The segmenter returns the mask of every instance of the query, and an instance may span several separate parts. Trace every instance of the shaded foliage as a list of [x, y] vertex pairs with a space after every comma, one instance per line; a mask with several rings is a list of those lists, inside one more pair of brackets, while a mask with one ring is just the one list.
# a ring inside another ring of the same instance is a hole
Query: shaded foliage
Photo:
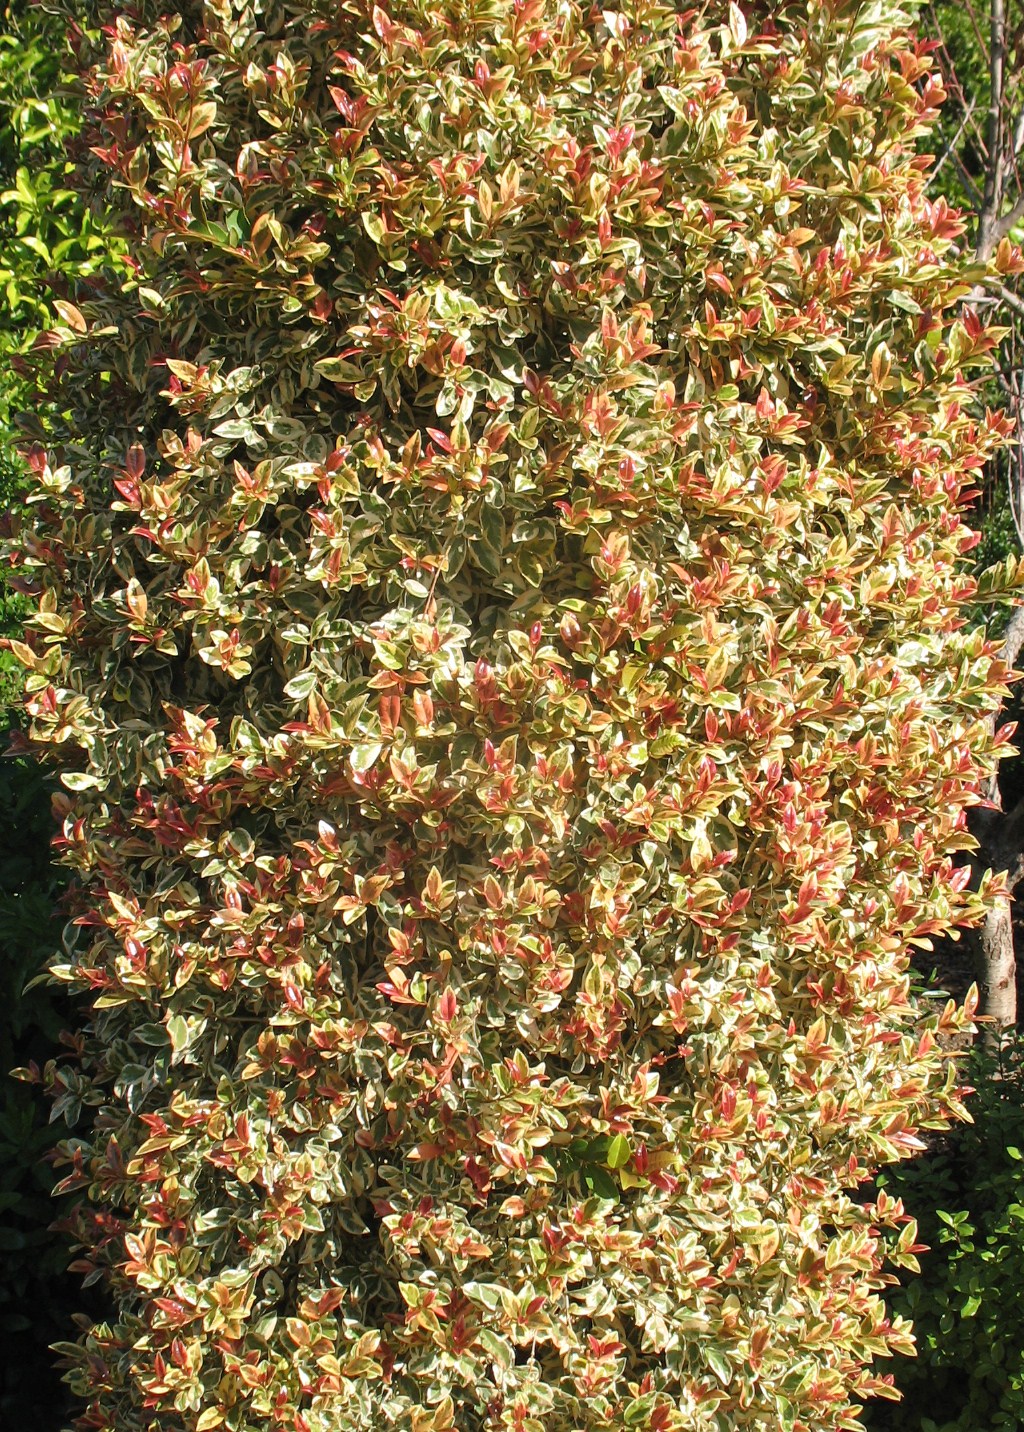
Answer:
[[[62, 993], [38, 984], [26, 991], [59, 945], [61, 919], [57, 908], [64, 877], [50, 861], [50, 783], [25, 756], [0, 760], [0, 1321], [0, 1425], [55, 1432], [69, 1407], [49, 1345], [72, 1331], [72, 1312], [82, 1306], [81, 1279], [67, 1274], [67, 1244], [50, 1230], [59, 1209], [50, 1196], [55, 1177], [47, 1159], [59, 1134], [38, 1088], [6, 1078], [14, 1066], [43, 1065], [53, 1055], [70, 1010]], [[18, 359], [55, 314], [49, 303], [50, 283], [66, 292], [67, 275], [78, 281], [109, 248], [67, 178], [64, 146], [75, 130], [73, 109], [57, 96], [65, 25], [24, 2], [5, 6], [0, 17], [0, 511], [6, 516], [21, 503], [25, 489], [24, 469], [16, 450], [15, 415], [32, 403], [31, 381]], [[0, 749], [6, 750], [22, 689], [21, 668], [7, 650], [0, 650]], [[0, 637], [20, 638], [27, 601], [0, 576]]]
[[[50, 1194], [56, 1178], [45, 1158], [56, 1140], [46, 1103], [32, 1086], [6, 1079], [0, 1089], [0, 1331], [3, 1351], [0, 1366], [0, 1418], [5, 1426], [27, 1425], [55, 1431], [66, 1402], [48, 1344], [69, 1334], [72, 1309], [81, 1306], [79, 1280], [66, 1276], [66, 1244], [50, 1230], [57, 1211]], [[51, 829], [49, 791], [36, 765], [23, 760], [0, 762], [0, 1010], [0, 1067], [5, 1072], [32, 1059], [41, 1062], [50, 1057], [68, 1017], [67, 1001], [57, 992], [42, 987], [25, 994], [25, 985], [39, 973], [59, 941], [59, 922], [54, 915], [61, 882], [48, 854]]]
[[868, 1423], [879, 1432], [890, 1427], [906, 1432], [996, 1432], [1024, 1425], [1024, 1313], [1019, 1292], [1024, 1280], [1024, 1043], [1012, 1038], [997, 1056], [978, 1048], [972, 1053], [966, 1072], [978, 1090], [968, 1104], [974, 1123], [953, 1133], [932, 1153], [884, 1174], [885, 1187], [919, 1214], [921, 1238], [932, 1250], [921, 1258], [922, 1271], [892, 1298], [893, 1309], [913, 1319], [919, 1348], [919, 1360], [901, 1366], [897, 1376], [905, 1401], [888, 1415], [879, 1407]]

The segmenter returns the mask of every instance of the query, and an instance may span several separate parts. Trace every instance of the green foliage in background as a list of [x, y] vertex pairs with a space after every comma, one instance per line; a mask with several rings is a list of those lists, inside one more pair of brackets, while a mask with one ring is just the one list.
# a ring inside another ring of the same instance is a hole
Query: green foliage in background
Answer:
[[1024, 1039], [1017, 1038], [997, 1059], [980, 1049], [972, 1053], [966, 1072], [978, 1092], [970, 1103], [974, 1124], [957, 1130], [930, 1156], [888, 1170], [884, 1185], [918, 1218], [921, 1238], [932, 1250], [921, 1258], [922, 1275], [909, 1281], [892, 1300], [895, 1312], [913, 1319], [919, 1346], [918, 1360], [900, 1365], [896, 1376], [905, 1398], [899, 1408], [874, 1410], [870, 1426], [907, 1432], [997, 1432], [1024, 1427], [1024, 1151]]
[[[988, 58], [987, 14], [984, 6], [976, 12], [955, 0], [938, 0], [921, 8], [918, 22], [921, 33], [940, 46], [937, 56], [947, 90], [947, 99], [939, 111], [938, 122], [924, 147], [936, 156], [928, 186], [929, 198], [941, 198], [961, 211], [965, 225], [964, 244], [974, 246], [977, 234], [978, 212], [984, 190], [986, 161], [983, 145], [990, 94]], [[1020, 543], [1011, 512], [1008, 488], [1015, 462], [1007, 451], [989, 462], [979, 484], [982, 492], [973, 521], [983, 538], [975, 552], [977, 572], [1020, 552]], [[1011, 113], [1017, 114], [1024, 105], [1024, 30], [1019, 7], [1008, 7], [1006, 103]], [[1006, 328], [1000, 365], [1004, 373], [1017, 371], [1021, 321], [1015, 309], [1003, 306], [996, 317], [987, 309], [988, 319]], [[1008, 408], [1007, 393], [994, 373], [984, 387], [985, 402], [998, 409]], [[994, 635], [1001, 631], [1006, 619], [1006, 610], [993, 610], [983, 615]], [[1019, 243], [1022, 234], [1020, 225], [1011, 236]]]
[[4, 7], [0, 21], [0, 465], [0, 481], [11, 482], [13, 417], [26, 397], [25, 381], [11, 365], [11, 357], [27, 349], [36, 333], [52, 320], [51, 295], [91, 273], [110, 248], [101, 226], [69, 185], [65, 146], [77, 127], [75, 107], [60, 97], [61, 57], [66, 48], [63, 21], [23, 1]]
[[[930, 188], [969, 213], [973, 210], [972, 198], [962, 176], [959, 160], [971, 181], [980, 181], [984, 160], [977, 145], [976, 130], [983, 132], [990, 91], [988, 65], [971, 12], [955, 0], [940, 0], [923, 8], [920, 21], [922, 32], [933, 37], [941, 36], [944, 46], [944, 68], [952, 71], [959, 85], [950, 92], [950, 102], [944, 106], [927, 147], [936, 154], [938, 173]], [[969, 110], [973, 122], [964, 123], [964, 110]], [[1016, 82], [1012, 66], [1009, 78], [1011, 85]]]
[[[38, 1090], [5, 1077], [13, 1067], [49, 1059], [67, 1017], [65, 1002], [47, 987], [25, 988], [59, 942], [58, 898], [63, 881], [50, 859], [50, 786], [30, 760], [0, 759], [0, 1277], [0, 1426], [56, 1432], [65, 1400], [48, 1345], [69, 1332], [70, 1307], [82, 1305], [79, 1281], [66, 1275], [67, 1249], [49, 1229], [57, 1211], [50, 1194], [55, 1179], [46, 1157], [57, 1136]], [[5, 5], [0, 15], [0, 513], [9, 514], [19, 503], [25, 486], [14, 415], [34, 405], [28, 379], [18, 359], [52, 318], [51, 299], [90, 273], [109, 247], [96, 220], [69, 185], [65, 145], [76, 130], [75, 105], [58, 97], [65, 24], [32, 4]], [[0, 751], [5, 750], [17, 719], [22, 675], [8, 651], [0, 650]], [[0, 575], [0, 637], [19, 637], [26, 602]]]

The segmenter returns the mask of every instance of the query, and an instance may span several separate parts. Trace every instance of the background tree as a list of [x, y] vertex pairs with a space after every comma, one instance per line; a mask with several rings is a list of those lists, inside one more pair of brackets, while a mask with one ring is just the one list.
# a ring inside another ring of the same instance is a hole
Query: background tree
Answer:
[[[930, 181], [932, 194], [947, 196], [970, 219], [966, 238], [978, 260], [989, 260], [999, 246], [1019, 237], [1024, 214], [1024, 7], [1016, 0], [989, 0], [988, 8], [971, 0], [956, 4], [938, 0], [922, 10], [922, 30], [933, 39], [947, 97], [938, 132], [941, 141]], [[977, 873], [989, 867], [1006, 873], [1007, 895], [996, 903], [983, 928], [973, 936], [981, 996], [980, 1010], [1000, 1029], [1013, 1025], [1017, 1016], [1017, 976], [1012, 897], [1024, 874], [1024, 766], [1018, 761], [1005, 764], [987, 791], [990, 805], [972, 815], [972, 829], [980, 844], [974, 862]], [[1014, 560], [1024, 539], [1024, 311], [1017, 280], [1009, 276], [977, 286], [970, 300], [988, 321], [1002, 324], [1006, 331], [998, 352], [991, 399], [1004, 407], [1014, 422], [1015, 440], [991, 459], [982, 492], [984, 539], [978, 556], [982, 564], [1002, 556]], [[1007, 659], [1018, 659], [1024, 634], [1024, 616], [1016, 614], [1005, 632]], [[1007, 714], [1020, 715], [1019, 699], [1013, 697]]]

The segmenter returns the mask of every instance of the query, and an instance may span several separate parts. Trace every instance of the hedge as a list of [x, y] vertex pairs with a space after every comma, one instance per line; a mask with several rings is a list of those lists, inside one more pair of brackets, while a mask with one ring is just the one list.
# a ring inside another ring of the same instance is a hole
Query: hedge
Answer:
[[[967, 1023], [971, 1007], [928, 1018], [909, 993], [910, 947], [982, 913], [995, 882], [966, 888], [966, 811], [1009, 740], [991, 722], [1008, 672], [967, 612], [1014, 587], [1015, 566], [974, 579], [965, 505], [1007, 422], [973, 401], [995, 338], [962, 303], [982, 275], [956, 256], [961, 220], [926, 194], [927, 162], [915, 155], [942, 98], [928, 52], [891, 1], [673, 8], [645, 0], [602, 11], [564, 0], [187, 1], [171, 14], [143, 0], [126, 10], [69, 3], [87, 111], [78, 182], [114, 215], [128, 258], [83, 284], [39, 345], [33, 512], [12, 554], [34, 607], [21, 657], [34, 747], [60, 774], [58, 847], [75, 880], [71, 921], [52, 975], [84, 998], [79, 1049], [45, 1076], [68, 1122], [64, 1187], [79, 1193], [77, 1264], [104, 1290], [110, 1316], [62, 1347], [87, 1432], [566, 1432], [856, 1429], [862, 1399], [893, 1391], [874, 1361], [909, 1349], [910, 1330], [879, 1295], [917, 1246], [903, 1205], [866, 1183], [962, 1109], [941, 1038]], [[995, 267], [1019, 272], [1021, 254], [1004, 242]]]

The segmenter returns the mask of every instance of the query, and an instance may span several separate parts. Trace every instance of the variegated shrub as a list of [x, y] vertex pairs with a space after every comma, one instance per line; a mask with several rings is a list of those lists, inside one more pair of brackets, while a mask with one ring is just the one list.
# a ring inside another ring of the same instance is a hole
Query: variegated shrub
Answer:
[[129, 260], [81, 289], [41, 344], [34, 520], [19, 536], [21, 580], [37, 599], [23, 658], [35, 746], [62, 770], [59, 845], [79, 892], [57, 977], [89, 995], [78, 1050], [47, 1072], [61, 1112], [83, 1121], [66, 1145], [67, 1186], [81, 1189], [78, 1266], [105, 1287], [112, 1315], [64, 1348], [87, 1432], [703, 1432], [854, 1429], [863, 1397], [890, 1389], [874, 1362], [911, 1342], [880, 1301], [886, 1259], [912, 1265], [915, 1233], [902, 1208], [864, 1185], [960, 1107], [939, 1039], [968, 1016], [951, 1008], [928, 1025], [907, 992], [910, 945], [980, 913], [991, 887], [966, 889], [965, 812], [1007, 741], [990, 722], [1007, 670], [969, 620], [970, 485], [1004, 426], [976, 409], [970, 384], [993, 342], [963, 302], [979, 277], [956, 259], [957, 215], [925, 194], [928, 162], [915, 156], [942, 92], [894, 0], [673, 8], [653, 0], [594, 10], [565, 0], [237, 0], [110, 6], [67, 2], [88, 108], [80, 179], [118, 218]]

